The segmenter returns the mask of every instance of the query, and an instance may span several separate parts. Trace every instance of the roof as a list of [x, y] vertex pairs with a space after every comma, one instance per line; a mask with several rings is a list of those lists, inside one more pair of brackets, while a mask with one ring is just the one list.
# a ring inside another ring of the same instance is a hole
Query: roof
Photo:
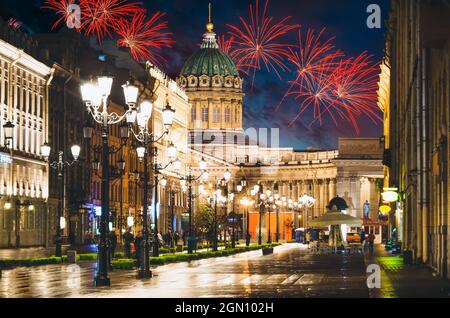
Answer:
[[216, 34], [212, 32], [206, 32], [203, 37], [203, 42], [201, 48], [188, 59], [181, 70], [180, 75], [187, 77], [191, 75], [197, 76], [206, 75], [211, 77], [216, 75], [225, 76], [239, 76], [239, 73], [231, 57], [224, 53], [219, 47], [216, 40]]

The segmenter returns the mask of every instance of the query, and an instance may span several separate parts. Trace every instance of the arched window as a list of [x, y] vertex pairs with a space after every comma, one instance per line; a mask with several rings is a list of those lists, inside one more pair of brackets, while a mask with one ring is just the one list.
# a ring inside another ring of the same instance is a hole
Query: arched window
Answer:
[[219, 123], [220, 121], [221, 111], [220, 113], [220, 108], [216, 107], [215, 109], [214, 107], [213, 114], [213, 122], [215, 123]]
[[206, 108], [202, 108], [202, 121], [204, 122], [208, 122], [209, 120], [209, 109], [205, 107]]
[[196, 119], [196, 108], [194, 105], [191, 109], [191, 121], [195, 121]]
[[231, 121], [231, 113], [230, 108], [226, 108], [225, 111], [225, 121], [226, 123], [230, 123]]

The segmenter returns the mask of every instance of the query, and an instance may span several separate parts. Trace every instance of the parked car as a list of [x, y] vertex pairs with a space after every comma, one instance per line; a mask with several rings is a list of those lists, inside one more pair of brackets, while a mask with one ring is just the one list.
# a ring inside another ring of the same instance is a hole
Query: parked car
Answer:
[[360, 243], [361, 241], [361, 237], [359, 233], [347, 233], [347, 243]]

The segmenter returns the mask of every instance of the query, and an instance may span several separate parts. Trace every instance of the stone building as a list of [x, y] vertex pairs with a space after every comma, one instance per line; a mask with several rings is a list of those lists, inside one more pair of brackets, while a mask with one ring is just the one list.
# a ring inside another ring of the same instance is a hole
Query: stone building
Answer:
[[425, 1], [394, 0], [389, 18], [385, 62], [390, 68], [390, 102], [387, 114], [389, 125], [388, 148], [385, 163], [388, 168], [389, 186], [398, 188], [400, 197], [393, 207], [392, 219], [396, 220], [396, 239], [401, 242], [408, 261], [427, 264], [443, 277], [449, 277], [448, 229], [449, 219], [449, 166], [450, 52], [450, 7], [448, 1], [439, 0]]
[[[52, 70], [27, 52], [30, 48], [32, 53], [36, 50], [34, 46], [35, 42], [27, 36], [20, 34], [14, 37], [14, 31], [7, 30], [1, 21], [1, 35], [0, 44], [0, 105], [1, 117], [0, 142], [2, 146], [0, 169], [0, 247], [17, 247], [46, 245], [48, 234], [47, 228], [48, 218], [46, 201], [48, 197], [48, 165], [40, 155], [40, 147], [48, 138], [48, 106], [49, 88], [52, 78]], [[12, 139], [8, 139], [8, 129], [4, 126], [9, 124], [12, 128]], [[6, 42], [13, 38], [14, 45]]]

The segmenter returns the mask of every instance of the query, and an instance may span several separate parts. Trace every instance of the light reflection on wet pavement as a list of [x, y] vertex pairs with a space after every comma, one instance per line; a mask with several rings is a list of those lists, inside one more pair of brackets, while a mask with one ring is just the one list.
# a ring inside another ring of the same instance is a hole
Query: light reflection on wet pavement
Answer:
[[288, 244], [275, 248], [274, 255], [262, 256], [260, 250], [226, 257], [173, 264], [152, 268], [154, 277], [148, 280], [137, 280], [135, 271], [116, 270], [110, 273], [111, 286], [98, 288], [92, 286], [96, 263], [91, 262], [81, 262], [76, 265], [52, 265], [29, 268], [20, 268], [3, 271], [3, 276], [0, 281], [0, 297], [138, 297], [173, 298], [184, 297], [368, 297], [364, 260], [363, 255], [314, 255], [307, 252], [298, 244]]

